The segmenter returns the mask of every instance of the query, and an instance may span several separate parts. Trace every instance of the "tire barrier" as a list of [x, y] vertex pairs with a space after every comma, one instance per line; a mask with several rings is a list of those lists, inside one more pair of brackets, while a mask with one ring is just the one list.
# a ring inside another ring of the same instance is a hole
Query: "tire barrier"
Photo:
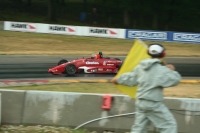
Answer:
[[[47, 72], [49, 68], [56, 65], [57, 64], [49, 63], [32, 63], [26, 64], [23, 63], [19, 64], [0, 64], [0, 79], [9, 79], [28, 78], [51, 78], [64, 77], [68, 78], [68, 76], [66, 75], [53, 75]], [[184, 77], [200, 77], [200, 64], [192, 64], [181, 63], [177, 64], [174, 64], [176, 68], [177, 71]], [[97, 77], [95, 76], [102, 77], [114, 77], [114, 74], [92, 74], [94, 75], [88, 74], [75, 74], [74, 78], [75, 77], [87, 77], [91, 76]]]

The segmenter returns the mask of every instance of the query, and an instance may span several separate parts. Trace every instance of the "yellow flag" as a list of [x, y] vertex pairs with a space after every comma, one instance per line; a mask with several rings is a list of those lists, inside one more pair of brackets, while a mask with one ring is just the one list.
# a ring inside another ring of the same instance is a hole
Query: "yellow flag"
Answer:
[[[130, 72], [131, 71], [138, 65], [141, 60], [146, 59], [151, 57], [147, 54], [147, 46], [144, 42], [139, 39], [136, 39], [132, 47], [123, 63], [123, 64], [116, 76], [115, 76], [116, 78], [122, 74], [126, 72]], [[120, 85], [116, 85], [118, 86], [116, 87], [124, 93], [128, 95], [133, 98], [137, 98], [136, 97], [137, 86], [132, 87]]]

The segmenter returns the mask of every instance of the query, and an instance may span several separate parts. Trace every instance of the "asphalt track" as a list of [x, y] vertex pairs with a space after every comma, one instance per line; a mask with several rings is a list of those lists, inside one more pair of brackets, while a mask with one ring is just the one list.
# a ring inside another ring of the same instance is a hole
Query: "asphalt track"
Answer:
[[[48, 68], [55, 66], [60, 59], [66, 59], [69, 61], [82, 57], [90, 57], [88, 56], [71, 56], [67, 55], [59, 56], [28, 56], [20, 55], [16, 56], [6, 55], [1, 55], [0, 58], [0, 79], [24, 79], [28, 78], [41, 79], [45, 78], [48, 79], [96, 79], [107, 79], [111, 78], [115, 76], [115, 74], [75, 74], [74, 76], [58, 75], [52, 75], [47, 72]], [[180, 72], [184, 79], [200, 79], [200, 57], [169, 57], [164, 59], [167, 61], [165, 62], [169, 63], [174, 64], [178, 72], [179, 71]], [[119, 58], [123, 60], [125, 59], [125, 56], [109, 56], [112, 57]]]

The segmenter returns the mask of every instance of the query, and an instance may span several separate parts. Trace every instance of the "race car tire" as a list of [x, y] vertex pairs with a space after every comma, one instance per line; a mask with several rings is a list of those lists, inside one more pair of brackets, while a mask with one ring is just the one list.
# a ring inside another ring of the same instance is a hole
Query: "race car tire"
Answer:
[[58, 64], [59, 65], [63, 64], [64, 63], [69, 62], [67, 60], [63, 59], [59, 61]]
[[66, 74], [70, 75], [74, 75], [76, 72], [76, 66], [73, 64], [67, 64], [65, 68], [65, 70]]
[[118, 70], [120, 70], [121, 66], [122, 68], [123, 63], [121, 63], [118, 67], [117, 65]]

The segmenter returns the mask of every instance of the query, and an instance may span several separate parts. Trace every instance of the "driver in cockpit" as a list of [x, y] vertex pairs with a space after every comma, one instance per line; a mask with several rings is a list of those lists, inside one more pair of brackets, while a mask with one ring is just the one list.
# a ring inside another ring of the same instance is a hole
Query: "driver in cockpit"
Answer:
[[103, 56], [102, 52], [98, 52], [100, 53], [95, 55], [96, 54], [92, 54], [92, 57], [90, 58], [94, 59], [98, 59], [103, 58]]

